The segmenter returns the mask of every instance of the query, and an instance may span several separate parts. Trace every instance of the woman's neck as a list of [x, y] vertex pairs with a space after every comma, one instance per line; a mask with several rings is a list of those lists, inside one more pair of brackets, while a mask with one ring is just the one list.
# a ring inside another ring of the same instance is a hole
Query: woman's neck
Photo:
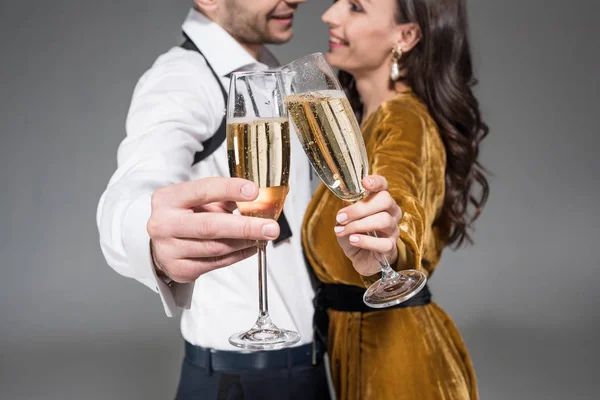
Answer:
[[363, 120], [376, 111], [380, 106], [384, 102], [392, 99], [400, 93], [409, 91], [409, 87], [404, 82], [395, 82], [394, 87], [390, 87], [389, 71], [382, 69], [362, 75], [355, 76], [357, 90], [361, 98], [363, 105]]

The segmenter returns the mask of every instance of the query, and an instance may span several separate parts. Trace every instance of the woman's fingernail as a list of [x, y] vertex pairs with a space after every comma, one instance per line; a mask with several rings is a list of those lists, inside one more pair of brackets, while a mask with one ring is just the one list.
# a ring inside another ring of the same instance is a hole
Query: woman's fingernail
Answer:
[[336, 220], [338, 223], [342, 223], [346, 221], [348, 218], [348, 217], [346, 213], [342, 213], [337, 215]]
[[244, 197], [249, 198], [253, 198], [254, 196], [254, 185], [250, 184], [244, 184], [241, 188], [241, 193]]
[[340, 233], [344, 231], [346, 229], [342, 226], [336, 226], [334, 229], [335, 233]]
[[374, 181], [372, 178], [367, 178], [367, 180], [370, 186], [374, 185], [375, 182]]
[[349, 241], [352, 243], [357, 243], [359, 240], [358, 236], [352, 235], [349, 237]]

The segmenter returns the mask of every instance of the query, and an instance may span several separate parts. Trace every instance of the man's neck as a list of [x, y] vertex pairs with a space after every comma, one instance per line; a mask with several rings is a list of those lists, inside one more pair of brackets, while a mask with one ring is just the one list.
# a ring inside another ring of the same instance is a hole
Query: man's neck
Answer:
[[204, 16], [220, 26], [230, 34], [255, 60], [258, 60], [261, 53], [264, 49], [264, 45], [260, 44], [256, 44], [246, 43], [240, 40], [226, 27], [215, 18], [215, 16], [203, 11], [196, 5], [194, 5], [194, 9], [199, 12], [203, 14]]
[[254, 59], [259, 60], [259, 57], [261, 53], [264, 49], [264, 45], [251, 44], [245, 43], [241, 41], [234, 37], [235, 40], [251, 55]]

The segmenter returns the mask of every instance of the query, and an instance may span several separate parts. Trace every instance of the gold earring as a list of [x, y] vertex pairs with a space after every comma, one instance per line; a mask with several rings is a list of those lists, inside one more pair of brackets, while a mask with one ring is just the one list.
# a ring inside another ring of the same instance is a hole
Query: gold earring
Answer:
[[392, 81], [397, 81], [400, 77], [400, 68], [399, 61], [403, 55], [403, 51], [401, 46], [397, 46], [392, 49], [392, 53], [393, 61], [391, 70], [390, 77]]

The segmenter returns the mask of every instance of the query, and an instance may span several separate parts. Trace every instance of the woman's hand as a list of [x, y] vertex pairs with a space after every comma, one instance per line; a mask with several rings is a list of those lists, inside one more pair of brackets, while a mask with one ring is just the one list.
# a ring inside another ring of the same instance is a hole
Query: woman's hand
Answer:
[[[377, 257], [384, 254], [391, 265], [397, 260], [398, 254], [397, 242], [399, 235], [398, 225], [402, 215], [402, 211], [387, 190], [389, 185], [383, 176], [373, 175], [363, 178], [363, 187], [370, 192], [369, 196], [361, 201], [342, 209], [337, 214], [337, 224], [334, 230], [340, 245], [346, 255], [352, 262], [357, 272], [364, 276], [371, 276], [381, 271]], [[369, 232], [376, 232], [378, 238], [369, 236]]]

